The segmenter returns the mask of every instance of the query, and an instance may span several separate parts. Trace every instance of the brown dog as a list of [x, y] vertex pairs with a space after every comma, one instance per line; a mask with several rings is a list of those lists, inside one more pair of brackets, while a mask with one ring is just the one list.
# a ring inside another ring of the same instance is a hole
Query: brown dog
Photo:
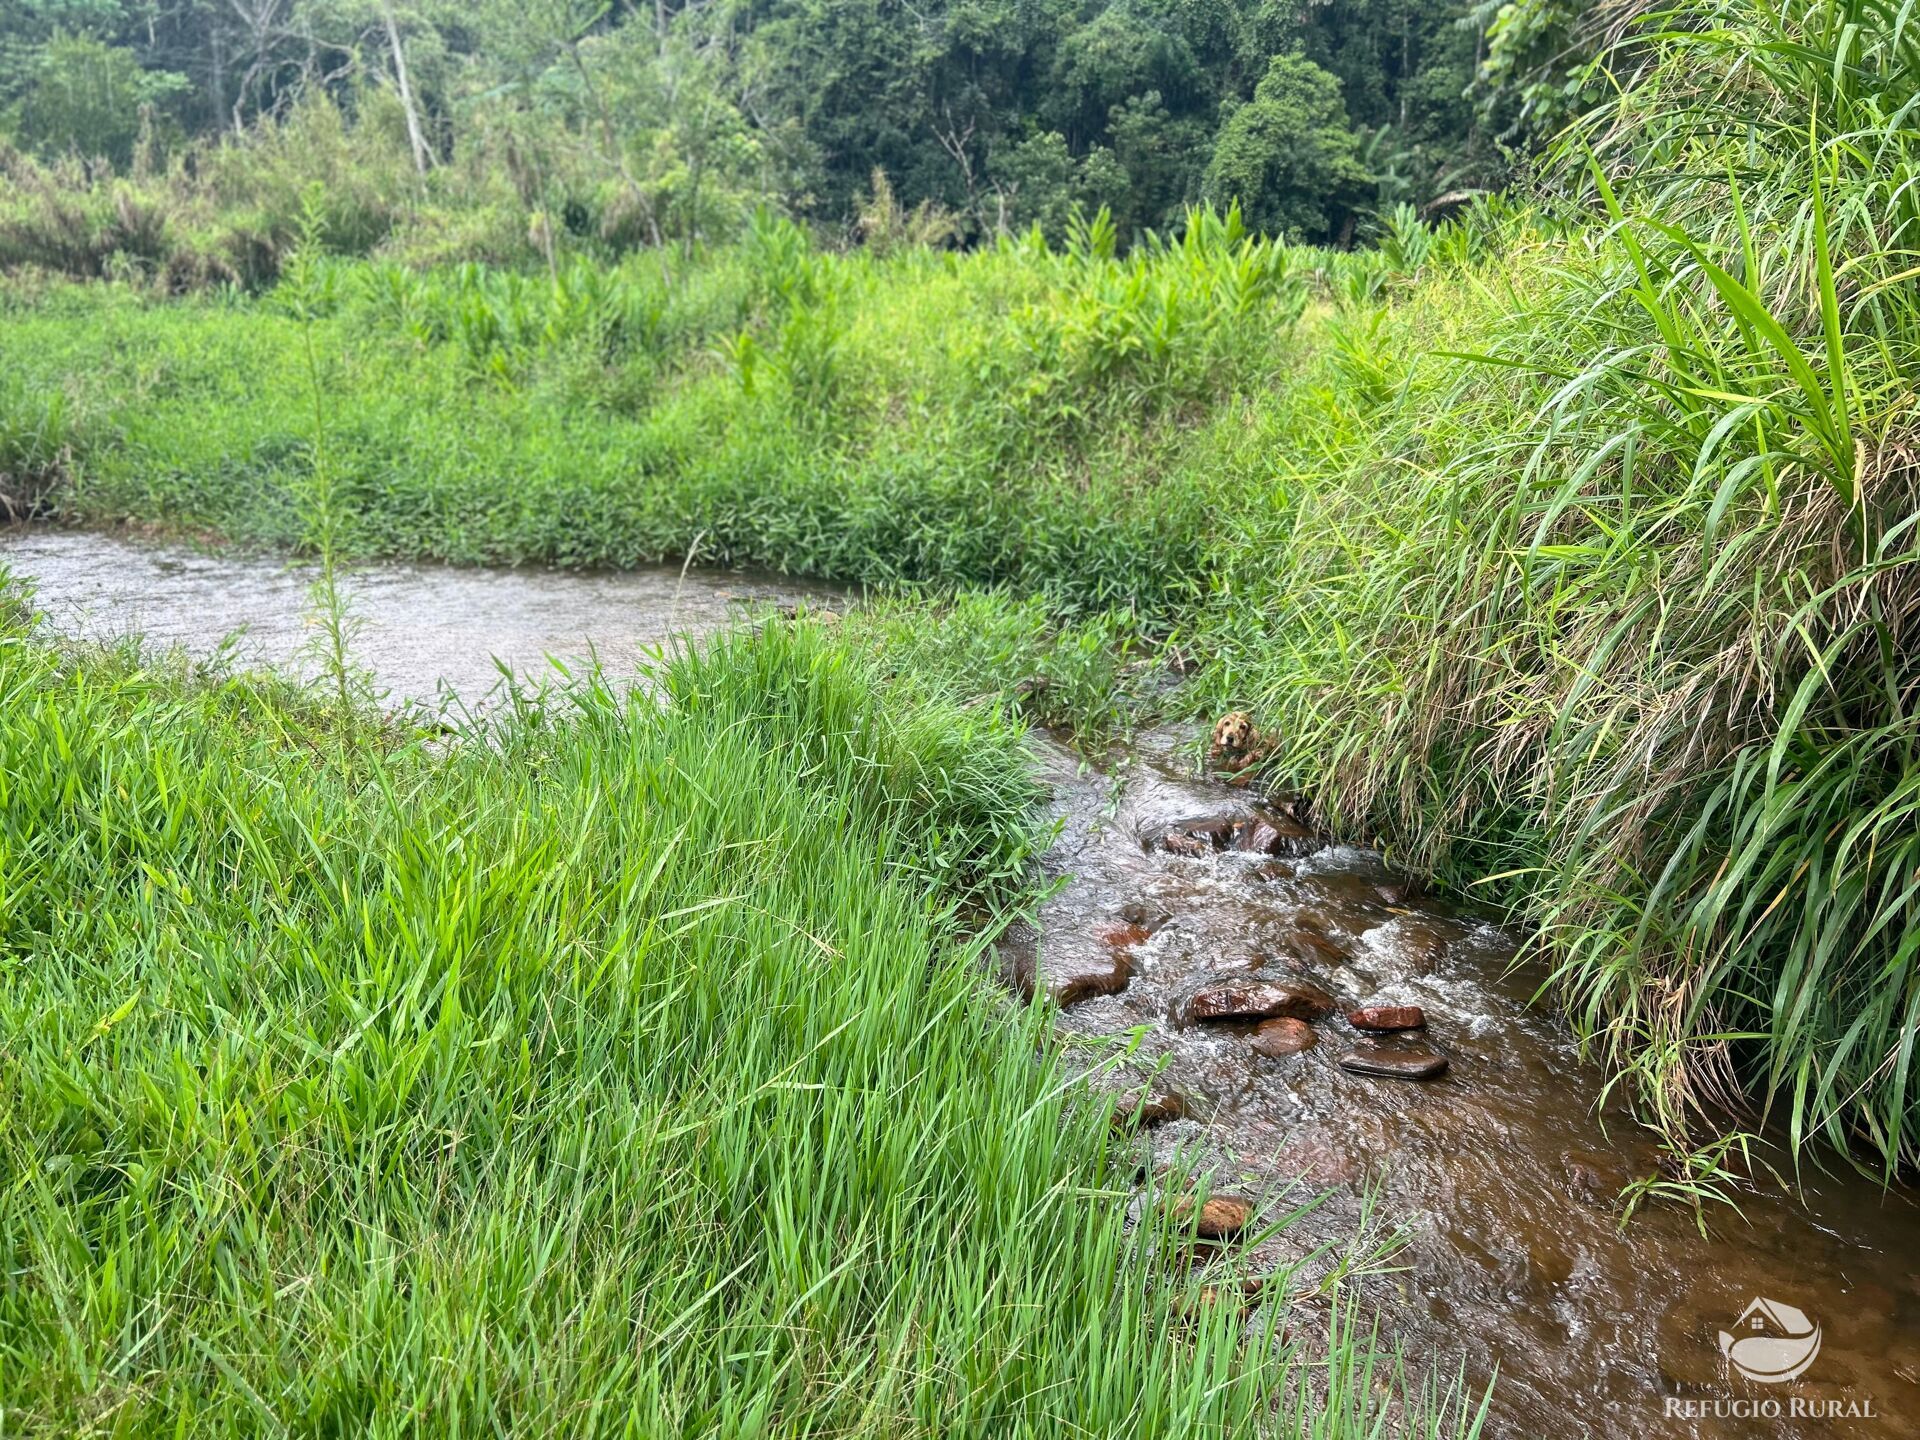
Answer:
[[1233, 770], [1244, 770], [1264, 760], [1272, 750], [1272, 744], [1254, 725], [1248, 712], [1234, 711], [1221, 716], [1213, 728], [1209, 758]]

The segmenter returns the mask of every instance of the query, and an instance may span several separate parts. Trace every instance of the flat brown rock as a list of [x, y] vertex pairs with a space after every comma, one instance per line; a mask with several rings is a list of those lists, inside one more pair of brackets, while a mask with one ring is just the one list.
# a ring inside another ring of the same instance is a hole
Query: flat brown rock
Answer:
[[1227, 980], [1207, 985], [1194, 995], [1187, 1008], [1187, 1018], [1194, 1021], [1230, 1020], [1282, 1016], [1307, 1021], [1323, 1018], [1336, 1008], [1334, 998], [1318, 987], [1304, 981], [1284, 980]]
[[1073, 964], [1072, 968], [1047, 976], [1047, 992], [1057, 1005], [1063, 1008], [1095, 998], [1118, 993], [1125, 988], [1131, 977], [1131, 961], [1125, 951], [1109, 950], [1105, 953]]
[[1318, 1034], [1311, 1025], [1302, 1020], [1289, 1017], [1282, 1017], [1263, 1021], [1256, 1029], [1248, 1044], [1256, 1053], [1272, 1058], [1280, 1058], [1309, 1050], [1318, 1043]]
[[1354, 1028], [1374, 1032], [1390, 1032], [1423, 1029], [1427, 1022], [1422, 1007], [1407, 1005], [1403, 1006], [1370, 1006], [1357, 1008], [1349, 1012], [1347, 1019]]
[[1443, 1074], [1448, 1068], [1448, 1058], [1435, 1047], [1424, 1042], [1401, 1043], [1365, 1042], [1339, 1058], [1340, 1067], [1353, 1073], [1376, 1077], [1415, 1080], [1431, 1079]]
[[1171, 1212], [1177, 1221], [1192, 1220], [1194, 1233], [1203, 1240], [1231, 1240], [1245, 1229], [1253, 1217], [1254, 1207], [1248, 1199], [1229, 1195], [1213, 1195], [1200, 1205], [1196, 1215], [1192, 1199], [1184, 1199], [1175, 1203]]

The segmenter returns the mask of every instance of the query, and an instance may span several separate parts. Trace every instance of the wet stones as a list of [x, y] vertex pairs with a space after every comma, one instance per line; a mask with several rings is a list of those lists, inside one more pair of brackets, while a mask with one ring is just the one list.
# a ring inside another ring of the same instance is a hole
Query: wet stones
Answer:
[[1285, 1017], [1303, 1021], [1322, 1019], [1336, 1008], [1334, 998], [1319, 987], [1302, 980], [1212, 977], [1193, 993], [1181, 1009], [1181, 1018], [1187, 1022], [1201, 1022]]
[[1163, 927], [1173, 918], [1172, 912], [1163, 906], [1142, 900], [1132, 900], [1121, 906], [1119, 913], [1121, 921], [1144, 931], [1149, 935]]
[[1136, 922], [1124, 916], [1120, 922], [1110, 923], [1096, 927], [1094, 933], [1095, 938], [1110, 949], [1117, 950], [1131, 949], [1150, 938], [1152, 931], [1146, 924]]
[[1302, 1020], [1290, 1017], [1279, 1017], [1261, 1022], [1255, 1029], [1249, 1041], [1250, 1048], [1256, 1053], [1269, 1058], [1283, 1058], [1312, 1049], [1318, 1042], [1318, 1035], [1313, 1026]]
[[1284, 815], [1261, 815], [1238, 826], [1231, 847], [1240, 852], [1274, 856], [1296, 856], [1314, 848], [1315, 842], [1311, 831], [1296, 820]]
[[1383, 940], [1389, 940], [1388, 951], [1401, 961], [1406, 971], [1417, 976], [1427, 976], [1440, 967], [1454, 941], [1462, 936], [1463, 928], [1458, 923], [1438, 916], [1422, 915], [1402, 915], [1375, 933]]
[[1427, 1041], [1400, 1039], [1364, 1041], [1339, 1058], [1338, 1064], [1348, 1072], [1373, 1077], [1412, 1080], [1432, 1079], [1446, 1072], [1449, 1063], [1446, 1055]]
[[1146, 926], [1123, 921], [1097, 926], [1092, 935], [1100, 948], [1092, 954], [1072, 958], [1056, 973], [1048, 965], [1047, 992], [1056, 1004], [1063, 1008], [1095, 998], [1115, 994], [1126, 988], [1132, 976], [1132, 949], [1150, 939], [1151, 932]]
[[1415, 1005], [1385, 1006], [1376, 1005], [1357, 1008], [1348, 1013], [1348, 1022], [1357, 1030], [1380, 1033], [1423, 1029], [1427, 1023], [1423, 1008]]
[[1562, 1169], [1573, 1197], [1581, 1203], [1595, 1209], [1612, 1209], [1629, 1178], [1618, 1173], [1611, 1157], [1601, 1152], [1565, 1152], [1561, 1157]]
[[1198, 856], [1219, 852], [1232, 843], [1240, 822], [1230, 817], [1199, 817], [1175, 822], [1161, 834], [1158, 847], [1171, 855]]
[[1325, 935], [1305, 926], [1287, 931], [1281, 938], [1283, 945], [1295, 958], [1308, 965], [1341, 965], [1348, 959], [1347, 952]]
[[1373, 887], [1380, 902], [1391, 908], [1402, 908], [1414, 902], [1424, 893], [1424, 887], [1416, 880], [1397, 877], [1378, 883]]
[[1303, 855], [1317, 848], [1319, 842], [1305, 825], [1284, 814], [1262, 812], [1250, 817], [1220, 816], [1183, 819], [1168, 826], [1149, 846], [1174, 855], [1196, 857], [1229, 850], [1270, 857]]

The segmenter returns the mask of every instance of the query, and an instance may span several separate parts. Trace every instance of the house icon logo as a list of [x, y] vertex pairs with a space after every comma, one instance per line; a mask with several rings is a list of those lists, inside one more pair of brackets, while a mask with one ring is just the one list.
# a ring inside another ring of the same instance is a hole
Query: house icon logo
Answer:
[[1740, 1316], [1732, 1331], [1721, 1330], [1718, 1337], [1721, 1353], [1739, 1374], [1759, 1383], [1779, 1383], [1794, 1380], [1807, 1370], [1819, 1353], [1822, 1336], [1820, 1327], [1798, 1308], [1772, 1299], [1754, 1298]]

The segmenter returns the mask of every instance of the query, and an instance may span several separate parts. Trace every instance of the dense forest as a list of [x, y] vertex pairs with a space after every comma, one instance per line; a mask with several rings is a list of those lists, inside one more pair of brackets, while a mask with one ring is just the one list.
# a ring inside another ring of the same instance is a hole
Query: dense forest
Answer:
[[962, 240], [1037, 224], [1057, 239], [1074, 207], [1110, 209], [1122, 237], [1173, 226], [1194, 202], [1239, 203], [1256, 230], [1346, 244], [1397, 203], [1441, 211], [1504, 181], [1581, 94], [1579, 13], [1561, 0], [1461, 5], [1445, 0], [928, 0], [716, 0], [647, 6], [616, 0], [481, 0], [25, 0], [0, 15], [0, 133], [43, 160], [103, 160], [119, 171], [193, 167], [207, 141], [254, 137], [318, 107], [334, 107], [423, 175], [450, 167], [469, 177], [496, 173], [551, 224], [615, 245], [729, 236], [758, 202], [849, 232], [875, 198], [876, 174], [928, 237]]

